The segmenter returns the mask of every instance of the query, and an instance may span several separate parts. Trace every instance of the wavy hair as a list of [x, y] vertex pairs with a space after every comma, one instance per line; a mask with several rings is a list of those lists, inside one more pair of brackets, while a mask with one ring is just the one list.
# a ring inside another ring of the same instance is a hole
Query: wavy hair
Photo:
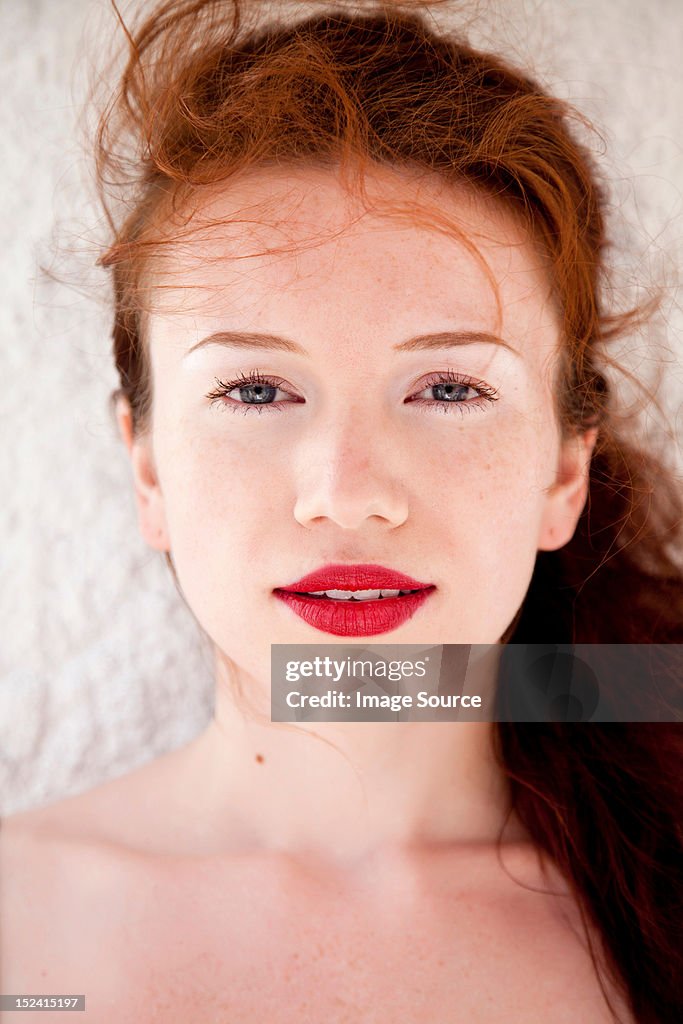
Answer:
[[[184, 236], [194, 204], [204, 190], [271, 162], [331, 163], [346, 170], [348, 187], [363, 192], [363, 172], [377, 164], [427, 168], [451, 181], [468, 183], [517, 213], [549, 258], [549, 272], [561, 321], [562, 359], [555, 397], [563, 436], [599, 428], [591, 463], [588, 499], [574, 536], [560, 551], [539, 552], [527, 595], [504, 641], [592, 643], [678, 643], [683, 640], [682, 499], [676, 472], [641, 438], [634, 437], [610, 374], [629, 374], [610, 351], [613, 342], [646, 318], [651, 309], [610, 311], [606, 226], [607, 193], [582, 134], [590, 127], [578, 113], [501, 57], [475, 49], [455, 33], [435, 29], [418, 4], [366, 4], [366, 11], [297, 3], [300, 19], [277, 20], [266, 3], [235, 0], [164, 0], [129, 27], [110, 0], [126, 37], [124, 69], [98, 123], [95, 142], [96, 180], [111, 234], [98, 262], [112, 272], [114, 296], [113, 353], [121, 384], [111, 399], [126, 398], [137, 434], [148, 430], [153, 397], [145, 331], [145, 273], [164, 247]], [[494, 728], [494, 749], [509, 780], [513, 807], [540, 849], [549, 853], [569, 881], [585, 923], [598, 933], [600, 950], [588, 945], [599, 976], [605, 968], [640, 1024], [683, 1020], [681, 921], [683, 917], [683, 843], [679, 815], [683, 774], [683, 744], [678, 724], [500, 723]]]

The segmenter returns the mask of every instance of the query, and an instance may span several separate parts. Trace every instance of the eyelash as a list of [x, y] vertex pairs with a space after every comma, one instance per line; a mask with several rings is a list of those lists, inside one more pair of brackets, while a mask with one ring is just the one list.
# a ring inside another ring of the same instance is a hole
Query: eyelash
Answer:
[[[439, 384], [455, 384], [471, 388], [479, 392], [480, 399], [461, 402], [449, 402], [442, 400], [413, 399], [409, 404], [415, 404], [422, 407], [422, 412], [431, 407], [447, 413], [457, 408], [462, 416], [476, 409], [484, 410], [486, 404], [496, 402], [499, 397], [498, 390], [480, 380], [466, 378], [449, 369], [431, 374], [419, 390], [421, 391]], [[245, 374], [240, 373], [235, 380], [223, 381], [215, 377], [217, 387], [205, 396], [210, 401], [210, 405], [216, 404], [223, 408], [229, 408], [231, 412], [241, 412], [244, 416], [254, 410], [260, 414], [265, 409], [282, 412], [282, 405], [302, 404], [298, 402], [281, 402], [258, 404], [249, 404], [233, 400], [223, 401], [232, 390], [257, 385], [262, 385], [282, 390], [285, 383], [284, 379], [264, 375], [257, 369]]]

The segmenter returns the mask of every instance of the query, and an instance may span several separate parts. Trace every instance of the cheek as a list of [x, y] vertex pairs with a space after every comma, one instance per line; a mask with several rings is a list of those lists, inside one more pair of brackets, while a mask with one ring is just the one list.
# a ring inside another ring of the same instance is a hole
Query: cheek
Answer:
[[159, 456], [158, 463], [173, 557], [182, 583], [181, 567], [185, 576], [201, 575], [206, 586], [220, 580], [228, 567], [232, 583], [237, 584], [258, 558], [263, 559], [264, 539], [282, 514], [286, 492], [286, 463], [269, 447], [260, 454], [253, 442], [243, 443], [205, 436], [192, 439], [176, 437]]
[[[503, 431], [480, 432], [476, 439], [470, 436], [457, 452], [434, 451], [424, 465], [420, 502], [426, 526], [420, 534], [432, 538], [431, 544], [438, 547], [440, 561], [450, 566], [454, 588], [467, 594], [472, 616], [480, 616], [483, 609], [495, 607], [514, 613], [522, 602], [532, 575], [537, 553], [545, 497], [543, 493], [549, 482], [549, 452], [539, 444], [538, 434], [531, 432], [526, 424]], [[428, 562], [433, 565], [433, 547]], [[508, 623], [502, 622], [501, 633]]]
[[421, 452], [418, 461], [420, 465], [421, 493], [425, 509], [431, 509], [433, 520], [449, 523], [452, 533], [474, 539], [485, 535], [493, 543], [511, 537], [523, 537], [533, 533], [539, 522], [544, 499], [543, 489], [549, 484], [550, 451], [539, 442], [539, 433], [530, 431], [529, 424], [509, 422], [476, 432], [461, 433], [443, 443], [430, 444], [428, 453]]

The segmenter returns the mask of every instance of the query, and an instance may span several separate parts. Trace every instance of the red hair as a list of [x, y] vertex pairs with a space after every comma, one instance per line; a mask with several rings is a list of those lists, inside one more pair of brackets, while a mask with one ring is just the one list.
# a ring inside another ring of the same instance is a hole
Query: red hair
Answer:
[[[528, 593], [506, 639], [515, 642], [677, 643], [683, 640], [682, 499], [674, 473], [643, 442], [627, 436], [608, 371], [626, 372], [608, 352], [609, 344], [638, 320], [639, 313], [613, 314], [606, 308], [605, 197], [589, 152], [575, 137], [579, 116], [563, 102], [547, 94], [527, 73], [428, 24], [419, 11], [369, 5], [367, 13], [321, 12], [294, 23], [258, 22], [264, 4], [222, 0], [165, 0], [129, 30], [111, 0], [128, 38], [128, 59], [118, 89], [101, 116], [96, 141], [98, 183], [112, 235], [99, 263], [112, 269], [115, 301], [113, 352], [121, 382], [116, 395], [129, 401], [136, 433], [148, 430], [152, 383], [144, 334], [144, 273], [150, 261], [179, 236], [168, 230], [210, 187], [270, 162], [332, 163], [349, 171], [349, 187], [362, 191], [364, 171], [376, 164], [425, 167], [454, 182], [467, 182], [521, 216], [546, 254], [562, 327], [563, 358], [555, 396], [563, 435], [600, 428], [590, 470], [589, 497], [573, 539], [559, 551], [539, 553]], [[538, 846], [549, 853], [572, 884], [581, 910], [601, 938], [600, 956], [640, 1024], [683, 1020], [681, 943], [683, 846], [679, 821], [683, 752], [679, 727], [674, 724], [498, 724], [495, 748], [510, 782], [513, 806]]]

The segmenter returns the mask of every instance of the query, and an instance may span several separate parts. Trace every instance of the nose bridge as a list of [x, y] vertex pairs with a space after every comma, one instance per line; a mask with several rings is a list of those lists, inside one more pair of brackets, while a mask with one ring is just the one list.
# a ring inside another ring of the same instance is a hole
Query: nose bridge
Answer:
[[304, 446], [298, 468], [296, 518], [305, 525], [310, 521], [326, 517], [344, 528], [358, 528], [369, 517], [380, 517], [397, 526], [407, 518], [407, 498], [393, 453], [397, 452], [389, 423], [367, 402], [349, 403], [343, 408], [337, 407], [326, 416], [326, 421], [311, 432], [310, 442]]

